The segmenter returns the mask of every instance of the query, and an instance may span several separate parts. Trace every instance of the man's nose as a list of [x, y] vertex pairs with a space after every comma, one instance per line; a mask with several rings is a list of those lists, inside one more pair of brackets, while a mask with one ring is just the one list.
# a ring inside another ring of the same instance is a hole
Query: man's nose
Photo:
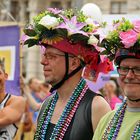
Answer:
[[42, 56], [40, 63], [43, 65], [47, 65], [48, 64], [48, 60], [44, 58], [46, 57], [44, 56]]
[[134, 78], [135, 76], [135, 75], [132, 69], [129, 69], [127, 74], [126, 77], [129, 78]]

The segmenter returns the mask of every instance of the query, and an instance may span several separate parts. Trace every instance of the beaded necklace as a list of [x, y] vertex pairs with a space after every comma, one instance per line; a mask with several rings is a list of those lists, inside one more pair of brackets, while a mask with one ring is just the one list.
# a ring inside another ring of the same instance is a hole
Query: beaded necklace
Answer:
[[[80, 81], [80, 82], [74, 90], [72, 95], [69, 100], [63, 112], [54, 128], [50, 138], [50, 140], [62, 140], [67, 129], [78, 107], [81, 100], [85, 94], [88, 88], [88, 87], [85, 80], [82, 77]], [[49, 100], [47, 107], [46, 107], [40, 120], [39, 121], [35, 135], [34, 140], [45, 140], [45, 137], [49, 122], [51, 121], [51, 119], [56, 103], [58, 99], [58, 94], [56, 93], [53, 97], [53, 98]]]
[[[125, 100], [120, 107], [116, 112], [113, 117], [110, 121], [106, 129], [105, 130], [104, 134], [103, 135], [102, 140], [116, 140], [117, 137], [122, 123], [123, 121], [124, 116], [126, 109], [127, 105], [126, 100]], [[140, 119], [136, 124], [136, 125], [132, 134], [130, 140], [140, 140]]]

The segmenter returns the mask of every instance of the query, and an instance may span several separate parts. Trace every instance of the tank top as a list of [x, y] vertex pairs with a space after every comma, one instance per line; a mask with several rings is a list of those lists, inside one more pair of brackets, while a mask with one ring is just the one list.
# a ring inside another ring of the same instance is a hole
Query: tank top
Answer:
[[[0, 140], [12, 140], [14, 137], [17, 131], [17, 128], [15, 124], [10, 124], [12, 125], [9, 125], [3, 128], [0, 128]], [[0, 104], [0, 110], [4, 108], [7, 102], [11, 96], [10, 94], [6, 94], [5, 98], [3, 100]]]
[[[91, 114], [91, 110], [93, 98], [97, 95], [99, 95], [95, 93], [89, 89], [88, 89], [86, 93], [81, 101], [77, 110], [67, 130], [63, 139], [64, 140], [92, 140], [93, 134], [92, 121]], [[45, 140], [49, 140], [50, 137], [54, 127], [55, 127], [55, 124], [53, 124], [50, 122], [48, 126], [47, 133], [46, 131], [46, 136]], [[41, 116], [39, 113], [39, 118], [40, 120]]]

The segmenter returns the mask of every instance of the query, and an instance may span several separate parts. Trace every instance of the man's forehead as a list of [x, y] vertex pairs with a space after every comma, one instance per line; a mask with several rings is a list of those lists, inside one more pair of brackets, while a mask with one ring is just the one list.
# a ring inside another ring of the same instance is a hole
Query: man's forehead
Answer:
[[45, 53], [51, 52], [54, 53], [63, 53], [65, 52], [61, 51], [60, 50], [50, 46], [48, 46], [47, 48], [46, 46]]
[[127, 59], [123, 59], [120, 64], [121, 65], [136, 65], [137, 67], [138, 63], [140, 67], [140, 59], [134, 58], [125, 58]]

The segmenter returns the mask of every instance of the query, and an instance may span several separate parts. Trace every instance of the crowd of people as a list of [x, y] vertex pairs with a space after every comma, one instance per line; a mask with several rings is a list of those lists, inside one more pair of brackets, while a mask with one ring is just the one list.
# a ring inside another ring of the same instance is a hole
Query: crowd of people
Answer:
[[[0, 140], [33, 140], [111, 140], [140, 140], [140, 36], [140, 20], [132, 22], [125, 19], [118, 20], [112, 24], [114, 28], [99, 42], [100, 34], [97, 30], [102, 27], [80, 11], [68, 10], [63, 11], [56, 9], [50, 8], [43, 13], [38, 14], [34, 19], [33, 24], [29, 24], [24, 30], [26, 37], [23, 43], [29, 47], [36, 46], [40, 46], [42, 55], [41, 62], [43, 69], [45, 80], [45, 82], [42, 82], [38, 79], [33, 77], [26, 83], [22, 75], [20, 78], [20, 84], [21, 96], [15, 96], [5, 92], [5, 82], [8, 76], [4, 67], [3, 61], [0, 58]], [[113, 66], [112, 59], [116, 66], [119, 76], [116, 81], [112, 80], [108, 81], [104, 86], [101, 94], [96, 93], [89, 88], [86, 81], [83, 77], [85, 67], [88, 68], [86, 75], [90, 75], [93, 79], [97, 79], [99, 73], [101, 72], [106, 74], [113, 70]], [[118, 85], [122, 90], [121, 96], [117, 93]]]

